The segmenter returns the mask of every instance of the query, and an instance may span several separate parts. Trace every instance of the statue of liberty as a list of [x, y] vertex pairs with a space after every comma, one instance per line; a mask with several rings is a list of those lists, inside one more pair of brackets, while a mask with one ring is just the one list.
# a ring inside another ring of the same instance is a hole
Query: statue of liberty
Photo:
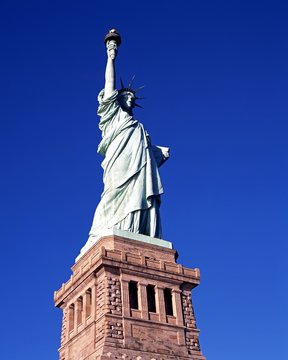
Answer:
[[117, 49], [121, 42], [120, 34], [113, 28], [105, 37], [105, 41], [107, 49], [107, 62], [105, 74], [105, 85], [98, 97], [99, 104], [98, 113], [100, 120], [99, 127], [102, 133], [102, 139], [98, 147], [98, 153], [105, 157], [102, 163], [103, 171], [104, 190], [96, 210], [88, 241], [85, 247], [93, 244], [100, 236], [102, 232], [108, 229], [115, 228], [145, 235], [156, 238], [162, 238], [161, 222], [159, 213], [160, 197], [163, 191], [158, 169], [166, 160], [169, 156], [169, 149], [152, 145], [148, 134], [141, 123], [136, 120], [133, 113], [134, 106], [140, 106], [135, 102], [138, 98], [132, 87], [133, 78], [127, 87], [121, 82], [121, 89], [117, 90], [115, 86], [115, 62], [117, 55]]

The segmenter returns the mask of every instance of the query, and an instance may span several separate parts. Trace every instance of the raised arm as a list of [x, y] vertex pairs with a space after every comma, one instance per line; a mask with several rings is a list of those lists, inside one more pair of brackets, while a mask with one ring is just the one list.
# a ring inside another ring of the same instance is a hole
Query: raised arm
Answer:
[[107, 63], [105, 73], [104, 99], [110, 97], [115, 89], [115, 67], [114, 63], [117, 55], [117, 49], [119, 45], [120, 47], [121, 41], [121, 37], [117, 30], [114, 28], [107, 33], [105, 37], [104, 42], [106, 44], [107, 52]]
[[107, 98], [112, 95], [112, 94], [115, 89], [115, 67], [114, 63], [117, 55], [117, 45], [115, 41], [113, 40], [109, 40], [111, 41], [107, 41], [107, 61], [105, 73], [105, 80], [104, 95], [104, 99]]

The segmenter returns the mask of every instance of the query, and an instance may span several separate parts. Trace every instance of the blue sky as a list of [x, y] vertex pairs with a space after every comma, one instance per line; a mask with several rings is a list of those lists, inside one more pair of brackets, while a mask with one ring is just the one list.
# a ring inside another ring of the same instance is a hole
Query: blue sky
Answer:
[[95, 152], [101, 136], [98, 127], [96, 95], [103, 85], [106, 54], [103, 42], [104, 35], [113, 26], [123, 35], [117, 61], [117, 73], [127, 82], [136, 74], [136, 86], [146, 85], [141, 94], [143, 109], [136, 109], [135, 115], [147, 128], [154, 144], [171, 147], [171, 159], [160, 169], [165, 191], [161, 209], [164, 238], [172, 242], [179, 253], [179, 262], [188, 267], [200, 267], [202, 284], [195, 289], [193, 297], [203, 354], [212, 360], [284, 359], [288, 357], [287, 344], [287, 209], [287, 114], [287, 3], [283, 1], [180, 1], [170, 4], [163, 1], [127, 2], [106, 1], [28, 1], [8, 1], [0, 8], [1, 46], [0, 69], [1, 171], [1, 294], [0, 303], [2, 324], [0, 357], [7, 360], [58, 359], [57, 351], [60, 341], [61, 311], [53, 307], [53, 293], [70, 277], [70, 268], [86, 240], [102, 189], [101, 157]]

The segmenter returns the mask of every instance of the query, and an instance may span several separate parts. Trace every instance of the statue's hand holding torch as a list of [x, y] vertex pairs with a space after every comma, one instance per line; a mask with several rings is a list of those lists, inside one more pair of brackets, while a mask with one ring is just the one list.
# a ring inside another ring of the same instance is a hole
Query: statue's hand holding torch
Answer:
[[108, 57], [112, 59], [114, 61], [117, 55], [118, 45], [119, 47], [121, 43], [121, 39], [120, 35], [116, 29], [111, 29], [105, 37], [104, 41], [106, 45]]
[[117, 44], [115, 40], [111, 40], [106, 42], [107, 52], [108, 57], [110, 57], [113, 61], [116, 58], [117, 54]]

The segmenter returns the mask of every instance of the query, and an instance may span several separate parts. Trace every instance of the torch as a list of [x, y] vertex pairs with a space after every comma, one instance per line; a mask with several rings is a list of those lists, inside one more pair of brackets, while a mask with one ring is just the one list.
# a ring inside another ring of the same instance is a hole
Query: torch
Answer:
[[117, 30], [115, 29], [111, 29], [106, 35], [104, 39], [104, 44], [105, 42], [106, 47], [109, 51], [109, 54], [112, 60], [114, 60], [116, 56], [118, 46], [120, 46], [121, 42], [121, 37]]

